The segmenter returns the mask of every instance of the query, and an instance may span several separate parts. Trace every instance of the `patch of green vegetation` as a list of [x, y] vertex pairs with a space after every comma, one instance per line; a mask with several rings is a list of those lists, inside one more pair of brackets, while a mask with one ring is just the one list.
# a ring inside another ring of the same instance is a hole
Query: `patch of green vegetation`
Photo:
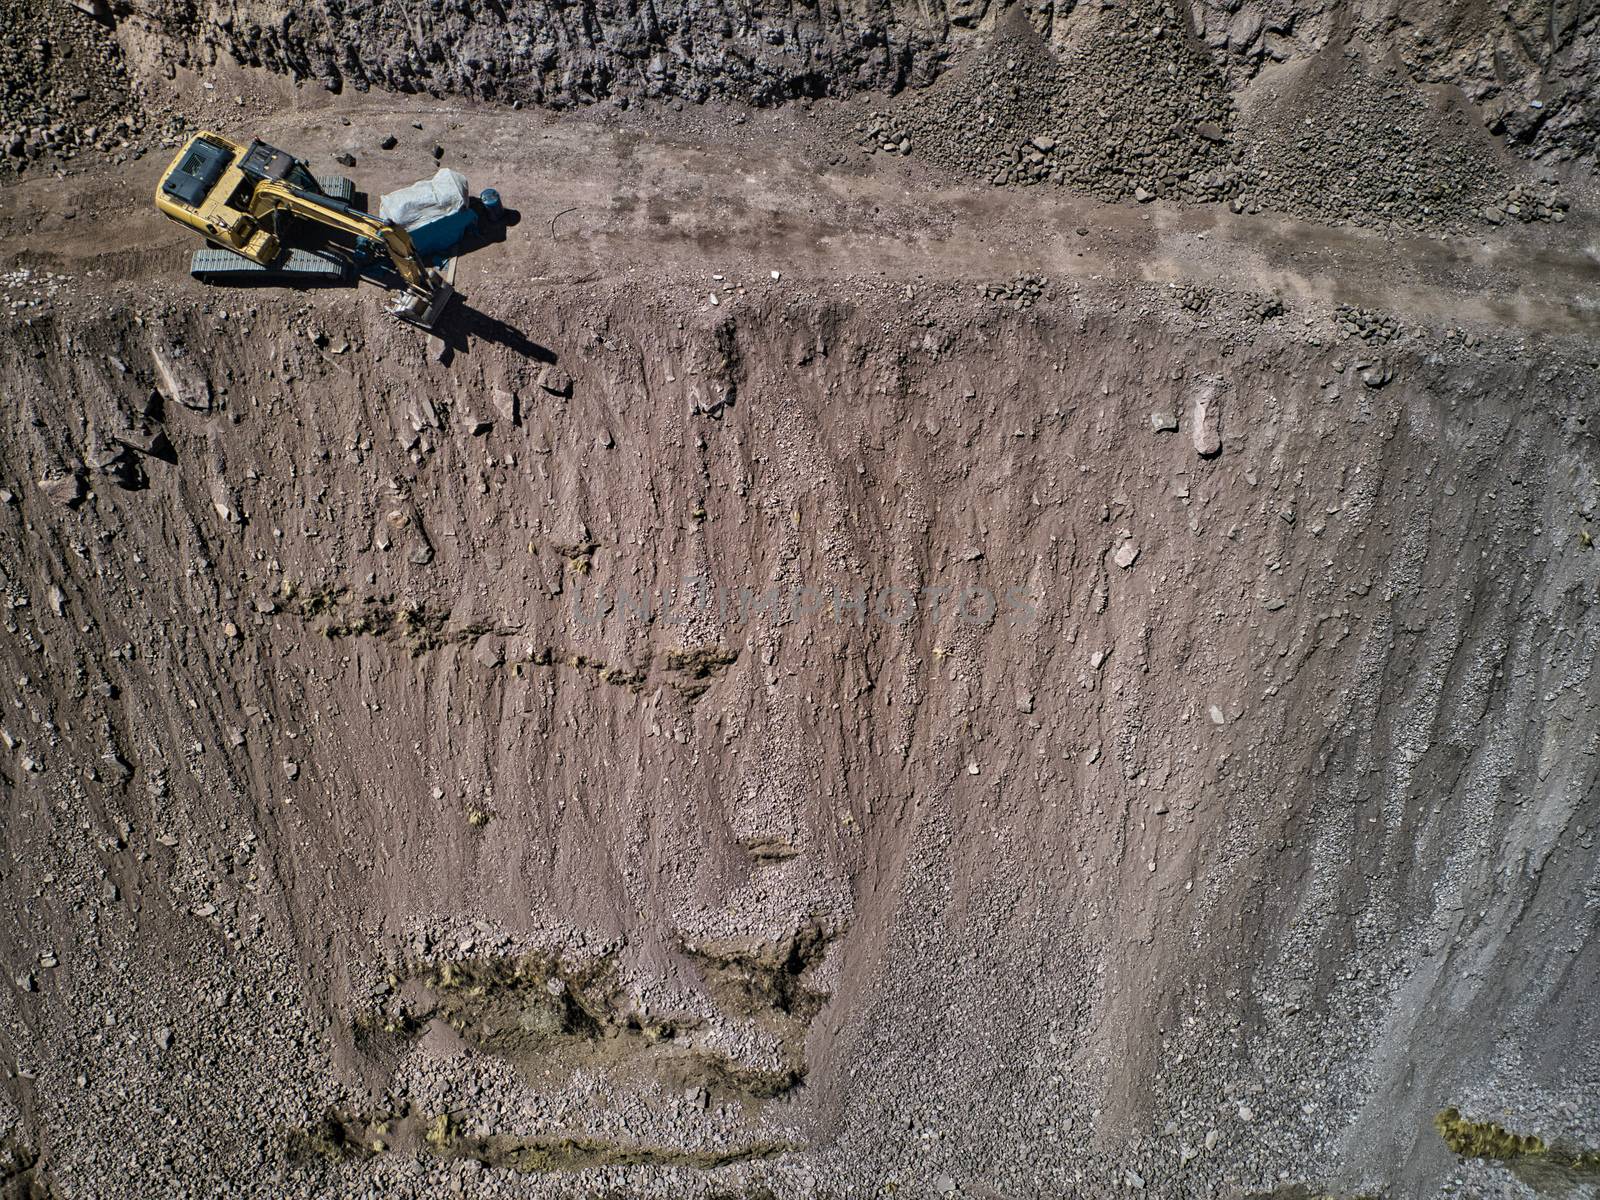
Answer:
[[520, 676], [526, 667], [550, 667], [560, 663], [573, 669], [591, 672], [603, 683], [613, 686], [625, 687], [636, 692], [642, 688], [647, 679], [646, 672], [629, 667], [609, 664], [582, 654], [558, 652], [555, 648], [547, 646], [537, 650], [529, 650], [527, 661], [512, 663], [512, 671]]
[[435, 1003], [427, 1016], [439, 1018], [481, 1050], [513, 1056], [530, 1053], [549, 1038], [591, 1040], [604, 1036], [615, 1008], [614, 964], [606, 959], [582, 968], [567, 967], [555, 959], [534, 955], [447, 961], [423, 969], [420, 977], [434, 995]]
[[287, 611], [306, 620], [326, 618], [321, 631], [327, 638], [370, 637], [396, 640], [405, 645], [413, 658], [446, 645], [467, 643], [486, 633], [495, 632], [490, 626], [478, 623], [446, 631], [451, 611], [422, 604], [399, 603], [392, 595], [369, 596], [356, 600], [344, 586], [329, 586], [302, 594], [295, 585], [286, 583], [280, 591]]
[[828, 997], [805, 986], [801, 980], [804, 973], [821, 959], [836, 933], [815, 916], [793, 934], [775, 942], [752, 942], [734, 939], [714, 939], [682, 944], [684, 951], [700, 963], [708, 984], [727, 1007], [741, 1015], [758, 1016], [775, 1012], [803, 1022], [811, 1019]]
[[1453, 1153], [1465, 1158], [1476, 1158], [1502, 1164], [1524, 1183], [1539, 1193], [1563, 1194], [1579, 1183], [1590, 1184], [1600, 1182], [1600, 1152], [1547, 1141], [1538, 1135], [1510, 1130], [1496, 1123], [1470, 1120], [1452, 1106], [1438, 1113], [1434, 1120], [1435, 1129]]
[[773, 1157], [801, 1149], [798, 1144], [768, 1139], [709, 1150], [697, 1150], [587, 1136], [554, 1135], [468, 1134], [457, 1114], [393, 1113], [363, 1114], [330, 1110], [311, 1129], [291, 1131], [291, 1144], [298, 1153], [338, 1160], [369, 1160], [390, 1150], [429, 1155], [443, 1159], [471, 1159], [489, 1166], [525, 1173], [547, 1173], [610, 1166], [654, 1166], [712, 1170], [737, 1163]]
[[441, 1020], [475, 1048], [525, 1065], [546, 1064], [555, 1056], [577, 1057], [586, 1064], [626, 1057], [644, 1046], [671, 1043], [687, 1028], [682, 1022], [646, 1019], [627, 1004], [616, 982], [614, 960], [607, 956], [577, 966], [540, 954], [413, 963], [405, 977], [423, 984], [424, 997], [407, 1002], [394, 993], [381, 1010], [357, 1024], [358, 1045], [364, 1028], [375, 1052], [385, 1047], [377, 1032], [414, 1037], [432, 1020]]
[[1439, 1112], [1434, 1119], [1435, 1128], [1450, 1149], [1459, 1156], [1504, 1160], [1530, 1155], [1543, 1155], [1548, 1148], [1540, 1137], [1530, 1134], [1517, 1134], [1493, 1122], [1475, 1122], [1464, 1118], [1456, 1108], [1452, 1107]]
[[476, 624], [447, 632], [445, 626], [451, 616], [449, 610], [431, 608], [425, 604], [411, 605], [397, 604], [391, 596], [366, 597], [352, 613], [347, 607], [328, 621], [322, 632], [329, 638], [364, 636], [395, 639], [406, 645], [414, 658], [445, 645], [469, 642], [490, 631], [488, 626]]
[[566, 664], [575, 669], [592, 671], [605, 684], [626, 687], [637, 692], [647, 680], [645, 673], [634, 669], [614, 666], [581, 654], [574, 654], [567, 657]]
[[793, 938], [754, 949], [734, 944], [706, 947], [700, 957], [731, 1008], [762, 1019], [783, 1046], [777, 1068], [757, 1068], [694, 1045], [693, 1035], [700, 1020], [643, 1015], [620, 989], [613, 955], [576, 963], [536, 954], [413, 962], [390, 980], [375, 1008], [352, 1022], [355, 1044], [365, 1055], [386, 1056], [403, 1051], [433, 1021], [443, 1022], [471, 1046], [529, 1070], [618, 1068], [627, 1071], [645, 1070], [670, 1083], [702, 1085], [707, 1091], [756, 1101], [782, 1095], [805, 1079], [804, 1028], [825, 997], [797, 985], [798, 976], [820, 953], [826, 936], [810, 925]]
[[707, 678], [737, 661], [738, 655], [737, 651], [719, 647], [707, 647], [693, 650], [684, 649], [668, 651], [665, 657], [668, 669], [683, 672], [696, 679]]
[[568, 569], [579, 576], [588, 574], [592, 566], [592, 557], [599, 544], [591, 540], [567, 545], [553, 544], [552, 549], [566, 560]]
[[341, 585], [326, 585], [303, 593], [297, 584], [285, 581], [280, 588], [279, 594], [287, 610], [299, 616], [309, 619], [331, 610], [344, 603], [349, 590]]
[[736, 1095], [759, 1099], [769, 1099], [785, 1094], [801, 1084], [806, 1077], [806, 1068], [799, 1054], [791, 1051], [785, 1066], [775, 1070], [758, 1069], [734, 1062], [721, 1055], [693, 1052], [688, 1055], [675, 1074], [686, 1081], [692, 1079], [711, 1092], [724, 1095]]
[[357, 1014], [352, 1022], [352, 1034], [356, 1049], [369, 1056], [383, 1056], [403, 1051], [423, 1030], [425, 1023], [408, 1011], [402, 1009], [394, 1012], [376, 1011]]
[[485, 1164], [526, 1173], [541, 1173], [609, 1166], [654, 1166], [711, 1170], [742, 1162], [764, 1159], [798, 1150], [802, 1147], [785, 1141], [761, 1140], [715, 1150], [692, 1150], [587, 1137], [522, 1137], [511, 1135], [491, 1135], [479, 1138], [460, 1138], [445, 1155], [474, 1159]]
[[783, 861], [796, 857], [801, 851], [791, 843], [779, 838], [766, 838], [753, 840], [745, 843], [746, 852], [755, 860], [772, 862]]
[[664, 661], [668, 670], [684, 676], [671, 682], [689, 699], [696, 699], [710, 688], [712, 681], [737, 660], [738, 652], [720, 647], [707, 647], [693, 650], [683, 649], [667, 651]]
[[366, 1122], [352, 1120], [349, 1116], [330, 1107], [319, 1120], [309, 1127], [290, 1129], [288, 1138], [290, 1158], [304, 1160], [322, 1158], [334, 1161], [345, 1159], [367, 1159], [375, 1156], [377, 1152], [363, 1135]]
[[[405, 646], [413, 658], [446, 646], [471, 644], [485, 634], [513, 635], [518, 631], [478, 622], [447, 630], [451, 610], [398, 602], [393, 595], [375, 595], [354, 599], [346, 587], [333, 586], [302, 594], [294, 585], [285, 583], [281, 592], [286, 611], [308, 620], [325, 618], [320, 631], [329, 639], [367, 637], [395, 641]], [[526, 666], [547, 667], [560, 663], [591, 673], [602, 683], [638, 691], [647, 683], [647, 671], [624, 665], [609, 664], [582, 654], [563, 654], [551, 647], [529, 652], [528, 659], [511, 664], [511, 670], [520, 676]], [[692, 680], [702, 679], [737, 657], [728, 652], [698, 652], [682, 655], [682, 663], [672, 663], [674, 669], [690, 672]], [[583, 550], [582, 569], [587, 571], [588, 555], [595, 547], [592, 542], [585, 547], [564, 547], [563, 551]], [[703, 691], [707, 684], [679, 684]]]

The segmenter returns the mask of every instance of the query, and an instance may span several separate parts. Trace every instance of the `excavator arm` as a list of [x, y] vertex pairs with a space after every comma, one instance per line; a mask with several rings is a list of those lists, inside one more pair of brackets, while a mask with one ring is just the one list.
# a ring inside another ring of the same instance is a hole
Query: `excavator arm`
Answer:
[[283, 182], [263, 182], [256, 187], [250, 203], [250, 216], [258, 222], [283, 213], [383, 246], [389, 259], [411, 293], [422, 299], [432, 299], [439, 285], [434, 276], [418, 257], [409, 236], [404, 230], [323, 195], [311, 193]]

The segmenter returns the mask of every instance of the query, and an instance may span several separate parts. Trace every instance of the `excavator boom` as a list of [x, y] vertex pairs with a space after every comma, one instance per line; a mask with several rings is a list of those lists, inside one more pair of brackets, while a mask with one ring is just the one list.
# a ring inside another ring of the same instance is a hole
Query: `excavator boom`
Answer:
[[312, 193], [286, 183], [264, 182], [255, 187], [249, 210], [252, 217], [260, 223], [283, 213], [383, 247], [390, 261], [411, 292], [425, 298], [433, 294], [428, 271], [417, 255], [408, 234], [403, 230], [320, 193]]

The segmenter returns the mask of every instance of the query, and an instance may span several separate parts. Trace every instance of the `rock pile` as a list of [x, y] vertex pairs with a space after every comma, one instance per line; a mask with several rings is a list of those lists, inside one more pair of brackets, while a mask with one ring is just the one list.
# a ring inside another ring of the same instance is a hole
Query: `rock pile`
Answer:
[[1213, 296], [1213, 289], [1207, 286], [1199, 285], [1189, 285], [1179, 291], [1178, 297], [1181, 307], [1198, 315], [1205, 313], [1210, 306]]
[[1506, 181], [1492, 159], [1485, 135], [1460, 112], [1437, 112], [1419, 89], [1394, 75], [1382, 75], [1358, 60], [1348, 59], [1331, 67], [1292, 95], [1263, 94], [1240, 121], [1241, 160], [1234, 211], [1270, 210], [1319, 219], [1372, 226], [1474, 225], [1491, 197], [1505, 193]]
[[7, 311], [15, 316], [30, 316], [49, 312], [54, 306], [54, 301], [64, 292], [70, 295], [70, 277], [47, 271], [37, 271], [24, 266], [10, 271], [0, 272], [0, 311]]
[[1287, 310], [1282, 297], [1276, 294], [1269, 294], [1252, 298], [1247, 307], [1247, 312], [1260, 322], [1264, 323], [1284, 315]]
[[1530, 185], [1514, 185], [1481, 209], [1481, 217], [1491, 225], [1500, 225], [1510, 221], [1529, 223], [1539, 221], [1564, 222], [1569, 206], [1567, 199], [1552, 188], [1536, 188]]
[[1133, 0], [1125, 7], [1104, 7], [1084, 14], [1082, 28], [1058, 56], [1027, 26], [999, 31], [990, 43], [933, 88], [907, 95], [889, 114], [873, 113], [857, 133], [878, 139], [879, 148], [906, 146], [938, 167], [987, 179], [998, 185], [1063, 184], [1106, 200], [1133, 198], [1221, 199], [1230, 194], [1227, 145], [1234, 116], [1221, 72], [1188, 39], [1181, 19], [1173, 9], [1144, 0]]
[[1029, 308], [1039, 299], [1049, 282], [1046, 277], [1022, 275], [1009, 283], [995, 283], [984, 285], [980, 290], [986, 300], [1019, 311]]
[[110, 27], [77, 8], [47, 0], [8, 0], [0, 27], [0, 172], [43, 157], [69, 159], [87, 149], [113, 150], [126, 145], [138, 127], [138, 117], [121, 52]]
[[1463, 111], [1438, 109], [1412, 81], [1352, 57], [1335, 58], [1285, 89], [1263, 92], [1245, 112], [1236, 112], [1225, 74], [1189, 35], [1181, 16], [1152, 0], [1130, 0], [1129, 4], [1076, 10], [1070, 38], [1053, 48], [1023, 22], [1007, 24], [932, 87], [908, 93], [887, 110], [873, 112], [852, 131], [857, 143], [870, 153], [913, 154], [944, 170], [1014, 186], [1054, 183], [1106, 200], [1226, 202], [1235, 213], [1274, 211], [1321, 220], [1385, 227], [1474, 226], [1494, 218], [1558, 219], [1565, 202], [1510, 189], [1483, 129]]
[[888, 119], [877, 114], [856, 126], [858, 146], [867, 153], [911, 154], [913, 144], [911, 136], [890, 123]]
[[1386, 344], [1398, 338], [1402, 327], [1394, 317], [1377, 311], [1359, 308], [1346, 304], [1338, 306], [1337, 313], [1340, 337], [1357, 338], [1374, 345]]

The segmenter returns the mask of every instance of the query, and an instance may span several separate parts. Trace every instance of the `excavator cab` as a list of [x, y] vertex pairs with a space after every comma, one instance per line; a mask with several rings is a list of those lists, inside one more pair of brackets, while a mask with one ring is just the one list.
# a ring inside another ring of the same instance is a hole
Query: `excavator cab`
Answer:
[[292, 186], [314, 193], [322, 191], [317, 179], [302, 162], [285, 152], [258, 140], [253, 141], [240, 163], [240, 170], [247, 178], [257, 181], [286, 182]]
[[195, 252], [190, 274], [204, 282], [227, 284], [268, 283], [298, 284], [347, 283], [355, 276], [405, 291], [388, 310], [403, 320], [431, 329], [438, 322], [454, 290], [419, 257], [406, 231], [356, 208], [353, 184], [342, 178], [317, 178], [301, 159], [256, 139], [247, 147], [210, 131], [197, 134], [176, 154], [156, 189], [156, 205], [164, 215], [205, 236], [210, 248]]

